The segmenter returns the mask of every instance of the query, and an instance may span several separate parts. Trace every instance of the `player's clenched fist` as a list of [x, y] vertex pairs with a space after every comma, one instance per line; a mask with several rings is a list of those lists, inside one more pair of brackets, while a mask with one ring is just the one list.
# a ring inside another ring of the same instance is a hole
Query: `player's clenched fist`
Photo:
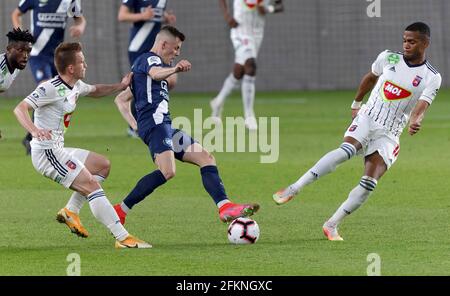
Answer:
[[412, 135], [416, 134], [420, 129], [421, 128], [421, 124], [419, 123], [411, 123], [408, 130], [409, 134]]
[[131, 72], [127, 74], [122, 78], [121, 83], [123, 86], [122, 90], [124, 90], [131, 84], [131, 80], [133, 75], [133, 73]]
[[182, 60], [178, 62], [176, 66], [176, 72], [186, 72], [190, 70], [191, 68], [191, 63], [189, 61], [185, 60]]

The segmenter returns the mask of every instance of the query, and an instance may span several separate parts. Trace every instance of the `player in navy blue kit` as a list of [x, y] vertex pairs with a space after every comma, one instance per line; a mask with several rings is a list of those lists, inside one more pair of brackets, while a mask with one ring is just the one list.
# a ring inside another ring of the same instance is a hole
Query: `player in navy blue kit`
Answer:
[[[130, 67], [134, 64], [135, 60], [142, 54], [148, 52], [152, 47], [156, 36], [160, 30], [163, 22], [172, 26], [175, 23], [176, 19], [175, 15], [166, 11], [167, 0], [122, 0], [122, 4], [119, 10], [118, 16], [118, 20], [122, 22], [132, 22], [133, 24], [130, 30], [128, 53]], [[133, 137], [137, 137], [136, 133], [130, 126], [127, 133]], [[132, 113], [136, 118], [136, 111], [132, 103]], [[128, 91], [128, 95], [131, 97], [131, 92]]]
[[131, 87], [135, 101], [137, 112], [137, 122], [130, 116], [129, 107], [129, 97], [118, 94], [116, 101], [122, 114], [131, 126], [136, 126], [140, 137], [149, 148], [152, 157], [158, 169], [140, 179], [123, 202], [114, 206], [123, 224], [130, 209], [168, 180], [175, 176], [175, 159], [194, 164], [200, 167], [203, 184], [206, 190], [211, 196], [219, 209], [220, 220], [228, 222], [238, 217], [249, 216], [256, 212], [260, 206], [256, 204], [235, 204], [228, 199], [213, 156], [184, 132], [173, 128], [171, 124], [171, 120], [168, 106], [169, 102], [169, 87], [173, 87], [178, 72], [187, 72], [192, 68], [188, 60], [180, 60], [175, 66], [171, 66], [174, 59], [180, 54], [181, 44], [185, 40], [185, 36], [175, 28], [171, 26], [165, 26], [158, 34], [155, 42], [150, 52], [143, 54], [137, 59], [132, 68], [133, 76]]
[[[86, 22], [82, 14], [80, 0], [22, 0], [11, 15], [13, 27], [17, 28], [22, 27], [22, 23], [21, 16], [31, 10], [31, 23], [32, 33], [35, 40], [30, 56], [29, 63], [34, 78], [37, 84], [50, 79], [58, 74], [54, 65], [54, 52], [57, 46], [64, 41], [64, 34], [68, 16], [74, 17], [74, 25], [69, 28], [70, 35], [74, 38], [78, 38], [84, 33]], [[26, 148], [28, 155], [31, 152], [30, 143], [32, 136], [28, 133], [22, 142]]]

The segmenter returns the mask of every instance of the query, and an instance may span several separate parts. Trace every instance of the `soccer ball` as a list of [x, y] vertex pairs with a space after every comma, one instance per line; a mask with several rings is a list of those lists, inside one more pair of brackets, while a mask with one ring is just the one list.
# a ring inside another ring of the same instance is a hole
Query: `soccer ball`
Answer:
[[228, 239], [230, 243], [237, 244], [253, 244], [259, 239], [260, 231], [258, 224], [252, 219], [240, 217], [232, 221], [228, 228]]

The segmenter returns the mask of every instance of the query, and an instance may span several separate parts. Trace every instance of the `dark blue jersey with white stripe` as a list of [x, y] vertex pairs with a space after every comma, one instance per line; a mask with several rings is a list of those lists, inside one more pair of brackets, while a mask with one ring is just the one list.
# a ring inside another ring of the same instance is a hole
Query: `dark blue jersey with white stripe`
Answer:
[[163, 123], [171, 123], [170, 115], [168, 105], [169, 101], [168, 84], [166, 80], [157, 81], [152, 79], [148, 74], [152, 67], [168, 67], [169, 65], [163, 63], [162, 59], [156, 54], [152, 52], [148, 52], [139, 56], [133, 65], [132, 69], [133, 75], [131, 85], [132, 92], [134, 96], [137, 115], [138, 130], [141, 137], [149, 131], [156, 125]]
[[37, 56], [53, 58], [55, 49], [64, 39], [64, 33], [68, 16], [80, 17], [82, 15], [80, 1], [78, 0], [22, 0], [19, 4], [18, 8], [22, 13], [26, 13], [28, 10], [32, 10], [31, 17], [31, 31], [36, 41], [35, 42], [32, 49], [31, 56]]
[[129, 46], [128, 51], [131, 53], [136, 53], [141, 54], [147, 52], [152, 48], [156, 35], [160, 31], [164, 16], [164, 12], [166, 8], [167, 0], [123, 0], [123, 5], [125, 5], [129, 8], [131, 12], [138, 13], [142, 12], [147, 7], [152, 7], [154, 13], [154, 17], [147, 21], [135, 22], [131, 28], [130, 33]]

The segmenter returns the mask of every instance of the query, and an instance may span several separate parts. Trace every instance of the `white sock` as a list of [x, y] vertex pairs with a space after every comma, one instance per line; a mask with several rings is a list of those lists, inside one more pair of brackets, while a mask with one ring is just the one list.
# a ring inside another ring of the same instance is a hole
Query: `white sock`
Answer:
[[[75, 191], [70, 198], [66, 206], [64, 207], [68, 209], [68, 210], [77, 214], [79, 214], [80, 211], [86, 200], [86, 197]], [[102, 183], [105, 179], [105, 177], [98, 175], [93, 175], [94, 179], [95, 179], [100, 183]]]
[[254, 76], [244, 75], [241, 89], [242, 91], [242, 97], [243, 101], [244, 111], [245, 118], [252, 117], [254, 117], [254, 110], [253, 105], [254, 107], [255, 91], [255, 78]]
[[230, 200], [226, 199], [224, 200], [223, 200], [218, 203], [217, 202], [217, 206], [220, 210], [221, 207], [227, 203], [230, 203]]
[[117, 240], [121, 241], [125, 239], [128, 235], [127, 231], [120, 222], [120, 220], [116, 212], [111, 204], [105, 195], [103, 189], [98, 189], [87, 196], [91, 210], [95, 218], [100, 222], [107, 227]]
[[356, 148], [351, 144], [344, 142], [339, 148], [329, 152], [325, 155], [307, 172], [293, 184], [291, 186], [292, 189], [297, 192], [307, 185], [311, 183], [321, 177], [335, 170], [337, 166], [347, 160], [356, 155]]
[[215, 103], [220, 107], [222, 107], [226, 99], [234, 89], [238, 87], [239, 80], [234, 77], [233, 73], [230, 73], [228, 77], [225, 80], [221, 90], [215, 99]]
[[127, 215], [130, 210], [130, 208], [128, 208], [128, 206], [123, 202], [122, 201], [121, 205], [120, 205], [122, 210], [123, 210]]
[[377, 184], [377, 180], [371, 177], [367, 176], [363, 176], [360, 182], [349, 194], [348, 198], [337, 210], [332, 217], [328, 220], [328, 224], [334, 227], [338, 225], [344, 218], [353, 212], [357, 209], [364, 203], [375, 188]]

